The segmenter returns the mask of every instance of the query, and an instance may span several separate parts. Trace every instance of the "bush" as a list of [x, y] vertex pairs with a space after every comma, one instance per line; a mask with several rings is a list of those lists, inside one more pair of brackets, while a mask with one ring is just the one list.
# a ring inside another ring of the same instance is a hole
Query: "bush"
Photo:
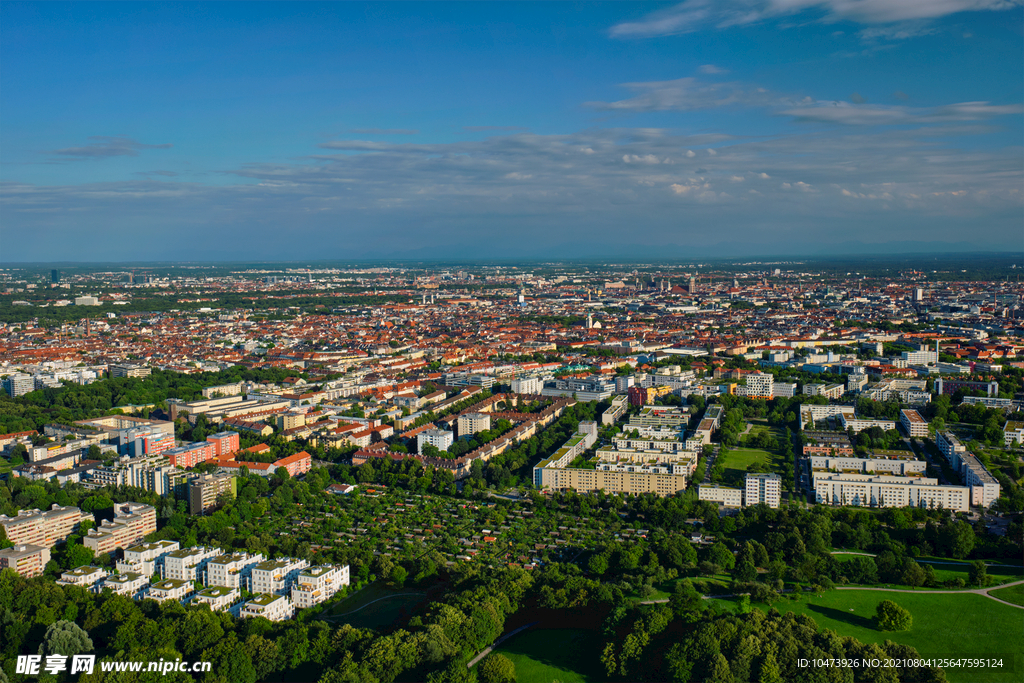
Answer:
[[516, 683], [516, 676], [514, 663], [509, 659], [503, 655], [496, 653], [492, 653], [483, 659], [478, 666], [478, 675], [482, 683]]
[[890, 600], [884, 600], [877, 606], [876, 613], [876, 619], [880, 630], [889, 631], [903, 631], [910, 630], [912, 623], [912, 616], [909, 611], [894, 602]]

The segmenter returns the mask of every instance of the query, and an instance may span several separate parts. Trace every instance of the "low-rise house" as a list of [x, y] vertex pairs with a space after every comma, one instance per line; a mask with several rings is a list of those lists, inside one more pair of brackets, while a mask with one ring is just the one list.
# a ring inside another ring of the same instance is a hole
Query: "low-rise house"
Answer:
[[136, 600], [149, 584], [149, 576], [133, 572], [126, 572], [115, 575], [107, 576], [104, 580], [102, 586], [102, 590], [109, 590], [114, 593], [132, 598]]
[[81, 566], [71, 570], [63, 572], [60, 579], [56, 581], [57, 584], [66, 585], [73, 585], [82, 587], [93, 592], [99, 592], [101, 582], [107, 577], [108, 572], [98, 567], [92, 566]]
[[146, 594], [146, 597], [160, 601], [169, 600], [174, 600], [183, 601], [194, 591], [193, 582], [189, 580], [171, 579], [165, 579], [156, 583], [152, 584]]

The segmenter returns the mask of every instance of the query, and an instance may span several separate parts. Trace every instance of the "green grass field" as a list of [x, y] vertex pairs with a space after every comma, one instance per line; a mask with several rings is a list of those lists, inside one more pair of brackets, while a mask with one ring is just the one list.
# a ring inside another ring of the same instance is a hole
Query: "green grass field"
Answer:
[[516, 669], [516, 679], [518, 683], [592, 683], [608, 679], [599, 662], [601, 639], [599, 632], [576, 629], [530, 629], [508, 640], [495, 650], [512, 660]]
[[1015, 586], [989, 591], [990, 594], [1008, 602], [1024, 606], [1024, 584], [1020, 584]]
[[426, 592], [409, 589], [397, 589], [377, 582], [348, 597], [325, 612], [324, 617], [335, 623], [347, 623], [359, 628], [379, 628], [387, 626], [403, 617], [407, 617], [414, 606], [425, 598]]
[[716, 465], [720, 464], [724, 468], [723, 483], [737, 484], [742, 482], [746, 476], [747, 468], [754, 463], [760, 463], [767, 466], [771, 465], [773, 456], [770, 452], [760, 449], [734, 448], [721, 455]]
[[[965, 583], [969, 583], [969, 575], [970, 563], [953, 559], [920, 557], [915, 559], [921, 565], [929, 564], [933, 567], [937, 579], [940, 583], [960, 577]], [[987, 571], [993, 586], [1014, 581], [1024, 578], [1024, 567], [1016, 566], [988, 566]], [[840, 562], [847, 562], [858, 556], [850, 554], [837, 554], [833, 557]], [[995, 564], [1000, 565], [1005, 562], [997, 560]], [[942, 585], [938, 589], [946, 589]], [[973, 588], [969, 584], [966, 588]]]
[[[922, 656], [947, 657], [1002, 657], [1006, 666], [1002, 671], [958, 668], [947, 668], [945, 672], [950, 683], [1009, 683], [1020, 680], [1024, 671], [1024, 610], [1004, 605], [977, 594], [898, 593], [881, 591], [838, 590], [816, 595], [801, 596], [799, 600], [781, 599], [773, 605], [780, 611], [807, 614], [822, 628], [834, 629], [839, 634], [852, 636], [863, 642], [880, 643], [887, 639], [913, 646]], [[913, 618], [913, 627], [909, 632], [879, 632], [873, 621], [878, 603], [886, 599], [891, 600], [909, 610]], [[733, 609], [734, 598], [719, 601]], [[1016, 664], [1011, 664], [1010, 657], [1016, 657]], [[756, 605], [761, 609], [769, 609], [763, 605]]]

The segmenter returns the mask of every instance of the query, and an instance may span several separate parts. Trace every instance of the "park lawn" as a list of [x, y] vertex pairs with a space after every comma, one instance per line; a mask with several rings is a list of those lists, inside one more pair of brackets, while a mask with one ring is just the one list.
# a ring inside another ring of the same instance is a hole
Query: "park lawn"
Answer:
[[379, 581], [370, 585], [330, 607], [322, 616], [336, 623], [347, 623], [360, 628], [378, 628], [387, 626], [409, 613], [414, 606], [425, 598], [426, 594], [423, 590], [397, 588], [390, 586], [384, 582]]
[[[945, 672], [950, 683], [1008, 683], [1019, 680], [1020, 672], [1009, 669], [1009, 659], [1024, 651], [1024, 612], [977, 594], [938, 594], [925, 592], [905, 593], [868, 590], [836, 590], [819, 594], [801, 595], [799, 600], [781, 599], [772, 605], [782, 613], [808, 614], [822, 628], [829, 628], [842, 635], [852, 636], [863, 642], [880, 643], [886, 639], [912, 646], [924, 657], [1002, 657], [1006, 667], [1002, 671], [946, 667]], [[913, 618], [912, 630], [904, 632], [885, 632], [878, 630], [874, 623], [877, 605], [888, 598], [910, 611]], [[735, 598], [718, 601], [734, 608]], [[763, 610], [769, 609], [764, 605], [754, 605]]]
[[727, 483], [742, 483], [746, 475], [748, 467], [756, 462], [770, 467], [773, 457], [771, 453], [763, 449], [731, 448], [727, 452], [718, 457], [724, 470], [723, 480]]
[[602, 641], [599, 632], [577, 629], [530, 629], [512, 638], [501, 645], [495, 651], [509, 658], [515, 665], [517, 683], [551, 683], [556, 680], [562, 683], [592, 683], [608, 680], [600, 662]]
[[[933, 567], [937, 581], [940, 583], [957, 578], [961, 579], [967, 584], [966, 588], [973, 588], [969, 584], [969, 577], [970, 563], [961, 561], [948, 559], [919, 557], [914, 559], [921, 565], [929, 564]], [[1024, 567], [1016, 566], [997, 566], [987, 566], [987, 571], [993, 586], [1014, 581], [1024, 578]], [[846, 554], [837, 554], [832, 556], [839, 562], [850, 562], [858, 555]], [[876, 585], [889, 585], [884, 582]], [[943, 585], [937, 589], [946, 589]], [[924, 587], [920, 590], [929, 590]], [[997, 564], [1003, 564], [1000, 560]]]
[[989, 591], [990, 594], [1008, 602], [1024, 606], [1024, 583], [1018, 585]]

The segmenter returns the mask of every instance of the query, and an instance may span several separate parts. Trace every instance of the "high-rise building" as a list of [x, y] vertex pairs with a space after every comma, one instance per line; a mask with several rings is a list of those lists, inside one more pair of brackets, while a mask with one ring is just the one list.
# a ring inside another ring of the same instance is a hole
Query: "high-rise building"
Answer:
[[218, 499], [222, 494], [229, 493], [234, 496], [237, 491], [237, 478], [230, 474], [222, 473], [218, 474], [205, 474], [190, 480], [188, 486], [189, 513], [193, 515], [198, 515], [210, 511], [216, 507]]
[[35, 384], [32, 376], [18, 373], [3, 378], [2, 383], [3, 390], [12, 398], [28, 393], [34, 390]]
[[61, 279], [61, 274], [60, 270], [56, 269], [51, 269], [51, 283], [56, 284], [60, 283]]
[[116, 505], [114, 521], [104, 520], [99, 528], [90, 529], [83, 541], [84, 546], [92, 549], [96, 555], [111, 552], [118, 548], [123, 548], [139, 542], [148, 534], [156, 531], [156, 512], [153, 506], [130, 502]]
[[746, 506], [764, 504], [772, 508], [778, 508], [781, 501], [781, 477], [777, 474], [747, 474], [745, 480], [745, 491], [744, 502]]

